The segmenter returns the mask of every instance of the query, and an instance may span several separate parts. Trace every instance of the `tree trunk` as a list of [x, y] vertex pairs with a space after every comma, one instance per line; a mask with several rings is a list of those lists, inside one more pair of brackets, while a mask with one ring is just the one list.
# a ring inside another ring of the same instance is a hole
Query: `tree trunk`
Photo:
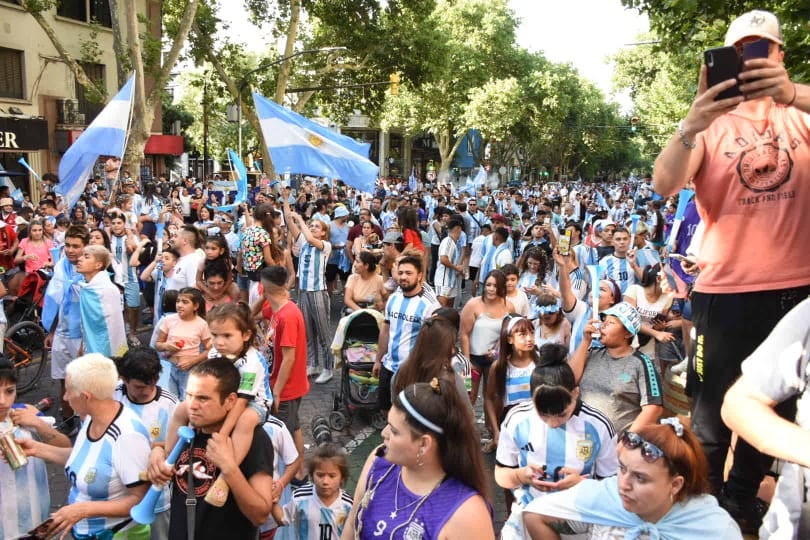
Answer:
[[[283, 57], [288, 57], [293, 53], [298, 31], [300, 16], [301, 4], [301, 0], [290, 0], [290, 20], [287, 32], [284, 54]], [[276, 103], [282, 104], [289, 79], [290, 69], [290, 59], [281, 63], [277, 80], [276, 91], [274, 99]]]
[[438, 135], [439, 151], [441, 161], [438, 176], [438, 181], [445, 184], [450, 183], [450, 177], [449, 172], [454, 157], [463, 139], [463, 135], [454, 138], [450, 127], [443, 129]]
[[116, 67], [118, 86], [120, 88], [126, 83], [129, 73], [125, 61], [125, 55], [124, 42], [121, 30], [122, 30], [118, 15], [119, 13], [119, 5], [118, 0], [108, 0], [109, 5], [112, 16], [113, 47], [116, 58]]

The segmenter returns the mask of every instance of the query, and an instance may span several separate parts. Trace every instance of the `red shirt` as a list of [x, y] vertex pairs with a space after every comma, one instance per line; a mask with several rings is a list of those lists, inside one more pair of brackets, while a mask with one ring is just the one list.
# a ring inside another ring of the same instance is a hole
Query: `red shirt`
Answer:
[[[9, 249], [17, 241], [17, 235], [13, 227], [6, 225], [0, 228], [0, 252]], [[7, 271], [14, 267], [14, 253], [7, 256], [0, 256], [0, 265]]]
[[275, 385], [283, 360], [283, 347], [295, 347], [295, 362], [286, 384], [279, 395], [273, 397], [280, 402], [289, 401], [302, 397], [309, 392], [309, 382], [307, 376], [307, 351], [305, 327], [302, 313], [295, 303], [288, 301], [277, 313], [273, 312], [269, 302], [265, 302], [262, 312], [264, 318], [270, 321], [270, 335], [272, 336], [274, 357], [273, 368], [270, 379], [271, 387]]
[[410, 244], [415, 248], [424, 253], [425, 251], [421, 236], [419, 233], [409, 229], [404, 229], [403, 235], [404, 243], [406, 247]]

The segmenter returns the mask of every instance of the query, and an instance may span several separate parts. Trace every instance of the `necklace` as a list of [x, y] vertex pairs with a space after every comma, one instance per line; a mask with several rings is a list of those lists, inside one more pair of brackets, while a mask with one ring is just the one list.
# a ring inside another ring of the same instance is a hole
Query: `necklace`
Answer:
[[410, 507], [418, 503], [420, 505], [440, 486], [444, 479], [444, 477], [440, 478], [438, 482], [433, 487], [431, 490], [420, 498], [416, 499], [409, 503], [401, 507], [399, 506], [398, 501], [399, 490], [401, 481], [401, 470], [397, 477], [397, 484], [395, 492], [394, 510], [390, 514], [390, 519], [395, 519], [399, 511]]

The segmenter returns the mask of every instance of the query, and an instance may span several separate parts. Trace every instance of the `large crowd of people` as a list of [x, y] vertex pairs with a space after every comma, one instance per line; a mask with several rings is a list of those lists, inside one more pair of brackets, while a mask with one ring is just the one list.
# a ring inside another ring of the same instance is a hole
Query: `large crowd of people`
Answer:
[[[810, 265], [796, 244], [805, 228], [800, 214], [810, 197], [802, 182], [810, 133], [810, 91], [785, 73], [779, 22], [768, 12], [754, 11], [734, 20], [725, 39], [728, 46], [768, 39], [769, 57], [747, 61], [740, 77], [742, 96], [717, 99], [731, 80], [709, 88], [704, 65], [698, 94], [687, 116], [646, 177], [452, 186], [381, 177], [374, 193], [361, 193], [343, 182], [312, 178], [252, 185], [248, 201], [221, 212], [231, 195], [213, 181], [134, 180], [116, 160], [108, 161], [105, 175], [91, 179], [77, 206], [67, 209], [53, 190], [59, 178], [44, 174], [38, 206], [16, 201], [0, 186], [0, 262], [8, 295], [22, 295], [25, 279], [49, 271], [41, 320], [50, 350], [50, 375], [61, 389], [56, 428], [43, 421], [32, 406], [15, 407], [17, 375], [11, 362], [0, 357], [0, 417], [5, 445], [16, 444], [28, 463], [0, 462], [0, 538], [15, 538], [36, 527], [38, 539], [66, 534], [83, 539], [344, 538], [555, 538], [576, 533], [588, 538], [741, 538], [742, 532], [766, 538], [804, 538], [808, 533], [806, 400], [808, 378]], [[347, 321], [365, 311], [380, 323], [366, 383], [376, 388], [374, 407], [386, 420], [381, 446], [368, 457], [353, 495], [342, 489], [349, 473], [345, 451], [331, 443], [316, 447], [306, 465], [300, 407], [311, 386], [345, 376], [331, 347], [333, 305]], [[68, 500], [53, 514], [44, 461], [64, 465], [70, 491]], [[774, 456], [785, 460], [769, 510], [758, 495]], [[691, 398], [691, 416], [678, 417], [663, 388], [681, 385]], [[150, 524], [129, 517], [152, 484]], [[502, 497], [506, 504], [505, 525], [496, 532], [493, 501]], [[475, 423], [480, 393], [485, 427]], [[154, 332], [147, 344], [138, 336], [149, 324]], [[485, 455], [494, 454], [494, 471], [486, 472]], [[504, 491], [491, 494], [490, 479]]]

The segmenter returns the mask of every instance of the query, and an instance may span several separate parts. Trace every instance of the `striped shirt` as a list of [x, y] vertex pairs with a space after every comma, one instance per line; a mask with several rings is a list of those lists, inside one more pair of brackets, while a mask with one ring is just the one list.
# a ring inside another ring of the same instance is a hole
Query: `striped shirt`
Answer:
[[[27, 466], [21, 468], [14, 472], [4, 460], [0, 460], [0, 524], [0, 539], [14, 538], [27, 532], [46, 519], [50, 513], [50, 499], [48, 477], [45, 462], [40, 459], [29, 457]], [[1, 422], [0, 430], [7, 431], [14, 428], [14, 439], [33, 439], [31, 432], [17, 426], [13, 426], [8, 422]]]
[[450, 236], [446, 236], [441, 242], [439, 246], [438, 257], [434, 281], [435, 287], [438, 291], [442, 288], [449, 288], [453, 289], [457, 287], [460, 279], [460, 275], [455, 269], [445, 266], [442, 261], [442, 256], [447, 256], [451, 264], [456, 265], [460, 264], [462, 256], [462, 251], [458, 248], [458, 244]]
[[326, 290], [326, 284], [325, 273], [327, 262], [331, 252], [331, 244], [327, 241], [323, 241], [323, 249], [319, 249], [307, 241], [303, 234], [299, 237], [304, 241], [300, 243], [300, 251], [298, 271], [299, 286], [301, 291], [317, 291]]
[[284, 517], [284, 522], [292, 528], [296, 538], [300, 540], [340, 540], [348, 515], [352, 508], [353, 500], [342, 488], [338, 497], [331, 505], [326, 506], [317, 495], [314, 485], [307, 484], [293, 491], [293, 500], [282, 506]]
[[429, 293], [423, 288], [418, 294], [406, 297], [400, 289], [393, 293], [386, 304], [385, 313], [385, 321], [389, 326], [389, 340], [387, 352], [383, 359], [382, 363], [385, 368], [396, 373], [402, 363], [406, 361], [415, 343], [416, 339], [424, 321], [439, 307], [434, 294]]
[[[127, 408], [136, 414], [148, 431], [151, 443], [165, 443], [168, 426], [179, 399], [169, 391], [159, 387], [153, 400], [147, 403], [136, 403], [131, 401], [126, 392], [126, 387], [122, 381], [116, 388], [112, 398], [120, 402]], [[169, 484], [167, 483], [156, 504], [155, 511], [160, 512], [167, 510], [170, 505], [170, 497]]]
[[[272, 443], [274, 451], [273, 470], [273, 478], [276, 482], [285, 472], [288, 466], [297, 460], [298, 453], [292, 436], [283, 422], [274, 416], [269, 416], [267, 420], [262, 426]], [[287, 527], [278, 530], [274, 540], [293, 540], [297, 539], [292, 528]], [[282, 491], [279, 503], [282, 507], [292, 500], [292, 487], [288, 484]], [[266, 522], [260, 526], [260, 531], [265, 532], [279, 527], [271, 515]]]
[[[122, 405], [119, 413], [104, 433], [98, 440], [92, 441], [88, 435], [89, 428], [93, 421], [89, 418], [83, 422], [65, 467], [65, 471], [70, 489], [67, 504], [90, 501], [106, 501], [119, 498], [127, 494], [127, 488], [141, 484], [140, 473], [147, 469], [150, 450], [148, 430], [134, 412]], [[91, 536], [113, 527], [128, 518], [96, 516], [78, 521], [73, 528], [73, 535]]]
[[[273, 396], [269, 381], [270, 367], [263, 355], [255, 348], [251, 346], [245, 354], [233, 362], [240, 374], [240, 383], [237, 393], [238, 397], [251, 401], [262, 407], [269, 413], [273, 403]], [[224, 356], [212, 347], [207, 357], [212, 358]]]
[[130, 283], [137, 282], [136, 269], [130, 266], [130, 257], [127, 251], [126, 241], [127, 237], [126, 235], [120, 236], [111, 235], [111, 250], [115, 260], [122, 266], [124, 277], [124, 283]]
[[534, 363], [530, 362], [527, 366], [523, 367], [514, 366], [510, 361], [507, 365], [506, 384], [506, 390], [504, 406], [508, 407], [530, 399], [531, 397], [530, 385], [531, 375], [536, 367]]
[[[532, 464], [545, 466], [550, 481], [555, 481], [554, 473], [564, 466], [597, 478], [609, 477], [617, 474], [618, 467], [615, 431], [610, 421], [602, 412], [582, 402], [578, 403], [571, 417], [559, 428], [551, 428], [541, 420], [532, 401], [527, 401], [513, 407], [507, 414], [502, 425], [496, 455], [496, 465], [514, 469]], [[503, 528], [509, 528], [517, 535], [508, 537], [522, 538], [522, 527], [521, 510], [530, 502], [544, 493], [529, 485], [523, 485], [513, 490], [516, 500], [509, 519]]]
[[625, 258], [620, 258], [613, 255], [607, 255], [600, 260], [600, 264], [604, 264], [606, 269], [604, 278], [614, 280], [617, 284], [623, 294], [630, 285], [636, 284], [636, 277], [630, 262]]

